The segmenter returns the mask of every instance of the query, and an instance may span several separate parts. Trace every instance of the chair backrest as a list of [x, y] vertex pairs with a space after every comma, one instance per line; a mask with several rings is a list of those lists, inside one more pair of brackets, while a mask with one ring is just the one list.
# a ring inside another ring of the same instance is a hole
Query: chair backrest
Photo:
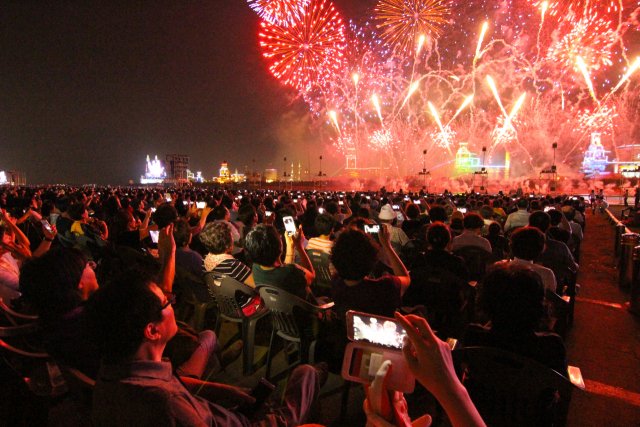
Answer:
[[[467, 389], [471, 398], [486, 424], [492, 426], [556, 426], [565, 424], [569, 404], [574, 386], [569, 380], [546, 366], [535, 361], [507, 351], [488, 347], [470, 347], [451, 351], [457, 374]], [[561, 399], [552, 405], [557, 392]]]
[[469, 278], [471, 281], [482, 282], [486, 271], [487, 267], [500, 260], [490, 252], [478, 247], [467, 246], [458, 249], [453, 252], [454, 254], [463, 258], [467, 267], [469, 270]]
[[174, 287], [183, 291], [192, 293], [194, 298], [199, 302], [204, 303], [208, 303], [213, 301], [213, 298], [209, 291], [208, 286], [202, 278], [194, 275], [182, 267], [176, 265], [175, 270]]
[[309, 328], [307, 320], [312, 316], [308, 315], [316, 314], [322, 311], [319, 307], [313, 305], [288, 292], [276, 287], [268, 285], [257, 285], [261, 297], [272, 315], [273, 323], [280, 336], [283, 336], [290, 340], [298, 340], [302, 338], [312, 338], [314, 331]]
[[330, 263], [330, 259], [329, 254], [323, 251], [316, 249], [307, 249], [306, 252], [308, 256], [316, 274], [316, 280], [315, 284], [320, 287], [331, 288], [331, 275], [329, 267]]
[[25, 321], [31, 322], [35, 322], [39, 316], [35, 315], [27, 315], [20, 313], [14, 311], [5, 304], [1, 297], [0, 300], [0, 310], [4, 312], [6, 317], [10, 321], [13, 326], [17, 326], [20, 321], [27, 322]]
[[220, 315], [226, 316], [231, 319], [243, 319], [245, 316], [238, 301], [238, 293], [242, 293], [248, 295], [251, 299], [258, 294], [251, 288], [227, 275], [212, 271], [203, 275], [209, 291], [216, 301]]
[[[17, 326], [0, 327], [0, 338], [18, 338], [36, 334], [40, 329], [39, 325], [35, 322]], [[18, 348], [0, 339], [0, 348], [3, 348], [17, 354], [28, 357], [39, 358], [47, 358], [50, 356], [45, 353], [36, 353]]]

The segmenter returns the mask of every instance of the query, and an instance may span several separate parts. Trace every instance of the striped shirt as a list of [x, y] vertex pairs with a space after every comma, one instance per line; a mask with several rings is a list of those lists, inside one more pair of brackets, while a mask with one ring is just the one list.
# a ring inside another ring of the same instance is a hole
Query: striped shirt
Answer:
[[215, 271], [219, 273], [224, 274], [240, 282], [244, 282], [251, 273], [251, 270], [245, 265], [228, 254], [221, 254], [217, 255], [209, 254], [204, 258], [204, 263], [206, 271]]
[[[305, 249], [310, 250], [308, 249], [313, 249], [322, 251], [330, 255], [334, 242], [329, 240], [325, 240], [318, 238], [311, 238], [308, 243]], [[329, 271], [332, 276], [336, 272], [335, 268], [331, 262], [329, 265]]]

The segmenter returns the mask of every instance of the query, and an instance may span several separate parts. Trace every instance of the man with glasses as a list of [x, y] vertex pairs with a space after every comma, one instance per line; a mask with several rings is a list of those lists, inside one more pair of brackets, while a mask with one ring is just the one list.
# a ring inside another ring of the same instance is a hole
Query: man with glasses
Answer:
[[254, 399], [237, 388], [173, 375], [170, 362], [161, 357], [166, 344], [178, 331], [171, 302], [173, 298], [169, 297], [151, 280], [138, 276], [126, 276], [96, 292], [87, 307], [86, 314], [88, 329], [102, 356], [100, 373], [94, 389], [92, 421], [95, 427], [140, 426], [247, 426], [252, 425], [291, 426], [305, 423], [321, 388], [321, 382], [326, 381], [326, 365], [315, 369], [309, 365], [300, 366], [293, 371], [284, 396], [284, 406], [254, 418], [214, 403], [226, 400], [231, 408], [243, 403], [253, 404]]

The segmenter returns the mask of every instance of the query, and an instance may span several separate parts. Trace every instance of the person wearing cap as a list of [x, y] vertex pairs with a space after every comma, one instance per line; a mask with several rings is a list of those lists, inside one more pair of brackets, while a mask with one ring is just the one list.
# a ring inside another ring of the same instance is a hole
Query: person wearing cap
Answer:
[[387, 204], [381, 208], [380, 213], [378, 217], [380, 223], [386, 227], [390, 233], [391, 239], [392, 244], [397, 247], [401, 247], [405, 245], [409, 240], [405, 232], [398, 228], [393, 225], [397, 222], [397, 216], [393, 209], [391, 205]]

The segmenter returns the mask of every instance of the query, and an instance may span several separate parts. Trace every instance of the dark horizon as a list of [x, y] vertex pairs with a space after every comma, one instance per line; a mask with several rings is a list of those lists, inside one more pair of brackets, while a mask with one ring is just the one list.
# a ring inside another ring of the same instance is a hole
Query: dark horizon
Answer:
[[[76, 2], [57, 4], [30, 2], [2, 5], [4, 26], [0, 42], [5, 59], [0, 66], [0, 135], [5, 150], [0, 158], [0, 170], [25, 172], [29, 183], [117, 184], [137, 183], [144, 172], [146, 155], [164, 157], [168, 154], [190, 155], [190, 170], [202, 171], [207, 180], [217, 174], [221, 162], [226, 160], [232, 173], [237, 169], [241, 173], [256, 160], [256, 169], [277, 168], [280, 172], [283, 157], [317, 171], [319, 155], [323, 155], [323, 170], [332, 171], [341, 167], [308, 129], [308, 108], [296, 98], [296, 91], [283, 85], [271, 75], [258, 45], [259, 18], [244, 0], [214, 1], [183, 5], [134, 4], [101, 0], [87, 4]], [[367, 0], [349, 1], [336, 1], [345, 21], [365, 12], [376, 2]]]

